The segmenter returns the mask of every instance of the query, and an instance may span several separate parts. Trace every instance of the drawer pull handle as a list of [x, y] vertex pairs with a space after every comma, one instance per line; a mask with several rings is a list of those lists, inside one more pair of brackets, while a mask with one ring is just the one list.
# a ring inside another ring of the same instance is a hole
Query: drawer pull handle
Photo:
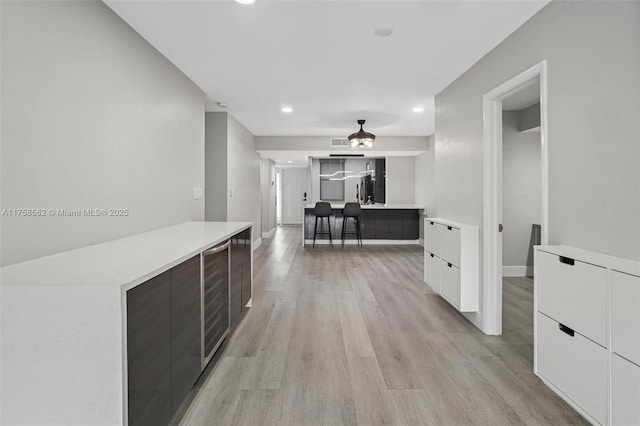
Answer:
[[566, 334], [572, 337], [574, 337], [575, 332], [574, 331], [574, 330], [560, 323], [559, 324], [559, 329]]
[[434, 222], [432, 221], [431, 220], [430, 225], [434, 225]]
[[574, 259], [562, 256], [559, 256], [559, 261], [564, 264], [571, 265], [575, 265], [575, 261]]
[[448, 267], [450, 267], [451, 269], [452, 265], [451, 263], [450, 263], [448, 263]]
[[446, 227], [449, 229], [447, 230], [452, 230], [452, 227], [450, 226]]
[[432, 253], [430, 253], [430, 257], [432, 257], [433, 259], [434, 255], [433, 253]]

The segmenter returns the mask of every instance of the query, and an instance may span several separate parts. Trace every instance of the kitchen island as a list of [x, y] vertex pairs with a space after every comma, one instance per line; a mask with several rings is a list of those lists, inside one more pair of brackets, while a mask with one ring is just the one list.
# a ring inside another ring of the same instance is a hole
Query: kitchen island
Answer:
[[[217, 273], [221, 278], [223, 297], [216, 298], [223, 306], [214, 306], [215, 310], [228, 312], [233, 330], [233, 310], [241, 310], [251, 305], [250, 290], [234, 304], [234, 288], [238, 286], [237, 294], [251, 288], [252, 261], [251, 244], [251, 222], [188, 222], [182, 224], [8, 266], [1, 269], [2, 347], [2, 424], [106, 425], [167, 424], [204, 367], [202, 346], [206, 296], [204, 285], [207, 281], [203, 267], [207, 254], [228, 249]], [[225, 322], [225, 333], [229, 333], [229, 322]]]
[[[420, 219], [424, 212], [424, 206], [413, 204], [362, 204], [361, 232], [363, 244], [419, 244]], [[302, 242], [304, 246], [313, 242], [315, 219], [314, 210], [315, 204], [305, 204], [304, 209], [302, 236]], [[332, 203], [332, 214], [330, 218], [331, 233], [333, 241], [340, 242], [343, 217], [342, 213], [345, 203]], [[316, 244], [329, 244], [328, 234], [316, 239]], [[346, 239], [344, 244], [356, 244], [356, 239]], [[322, 230], [327, 230], [325, 220]], [[353, 226], [350, 220], [349, 229]], [[320, 220], [317, 227], [320, 228]]]

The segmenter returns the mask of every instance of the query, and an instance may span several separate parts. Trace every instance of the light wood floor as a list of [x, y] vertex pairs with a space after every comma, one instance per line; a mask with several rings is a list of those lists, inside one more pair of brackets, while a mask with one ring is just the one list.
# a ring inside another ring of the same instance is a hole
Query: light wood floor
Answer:
[[301, 248], [299, 227], [282, 227], [254, 253], [254, 305], [210, 372], [201, 380], [181, 423], [185, 425], [373, 425], [482, 424], [495, 425], [532, 424], [586, 424], [575, 412], [548, 389], [532, 374], [532, 284], [528, 279], [509, 279], [504, 286], [504, 337], [485, 336], [422, 283], [423, 257], [420, 246], [386, 246]]

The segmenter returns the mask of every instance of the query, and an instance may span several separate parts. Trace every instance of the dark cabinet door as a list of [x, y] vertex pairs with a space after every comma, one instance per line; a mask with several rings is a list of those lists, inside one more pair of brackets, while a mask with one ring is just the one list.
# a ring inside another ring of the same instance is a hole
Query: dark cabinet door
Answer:
[[241, 318], [242, 310], [242, 265], [243, 249], [239, 233], [231, 238], [230, 253], [230, 300], [229, 304], [230, 314], [230, 327], [233, 331]]
[[249, 309], [245, 307], [251, 298], [251, 283], [252, 279], [251, 270], [251, 227], [241, 233], [242, 249], [242, 274], [241, 297], [241, 304], [242, 310]]
[[394, 240], [399, 240], [403, 238], [403, 210], [387, 210], [388, 220], [388, 231], [387, 238]]
[[224, 335], [229, 328], [229, 250], [225, 250], [212, 254], [205, 254], [204, 259], [204, 353], [205, 357], [210, 357], [216, 345]]
[[128, 422], [129, 426], [140, 425], [167, 425], [172, 418], [171, 403], [171, 333], [170, 326], [171, 314], [170, 301], [171, 297], [170, 272], [168, 271], [127, 291], [127, 364], [128, 386]]
[[201, 370], [201, 315], [200, 292], [200, 255], [197, 255], [170, 270], [171, 282], [171, 370], [172, 392], [172, 417], [199, 377]]
[[419, 227], [420, 223], [419, 218], [419, 214], [417, 210], [403, 210], [402, 231], [402, 239], [419, 239]]
[[374, 210], [363, 210], [361, 220], [362, 221], [361, 228], [361, 235], [362, 239], [376, 239], [376, 219]]
[[378, 239], [389, 239], [390, 232], [389, 227], [390, 223], [389, 221], [390, 213], [388, 210], [384, 210], [373, 210], [372, 213], [374, 213], [376, 217], [375, 238]]

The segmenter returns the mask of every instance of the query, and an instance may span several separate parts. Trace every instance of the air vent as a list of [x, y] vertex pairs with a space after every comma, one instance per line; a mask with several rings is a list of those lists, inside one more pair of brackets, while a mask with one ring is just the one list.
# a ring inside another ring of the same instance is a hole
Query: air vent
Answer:
[[333, 157], [343, 158], [352, 157], [364, 157], [364, 154], [331, 154], [328, 156]]
[[350, 146], [350, 141], [346, 138], [331, 138], [330, 141], [330, 146], [333, 147], [346, 147]]

